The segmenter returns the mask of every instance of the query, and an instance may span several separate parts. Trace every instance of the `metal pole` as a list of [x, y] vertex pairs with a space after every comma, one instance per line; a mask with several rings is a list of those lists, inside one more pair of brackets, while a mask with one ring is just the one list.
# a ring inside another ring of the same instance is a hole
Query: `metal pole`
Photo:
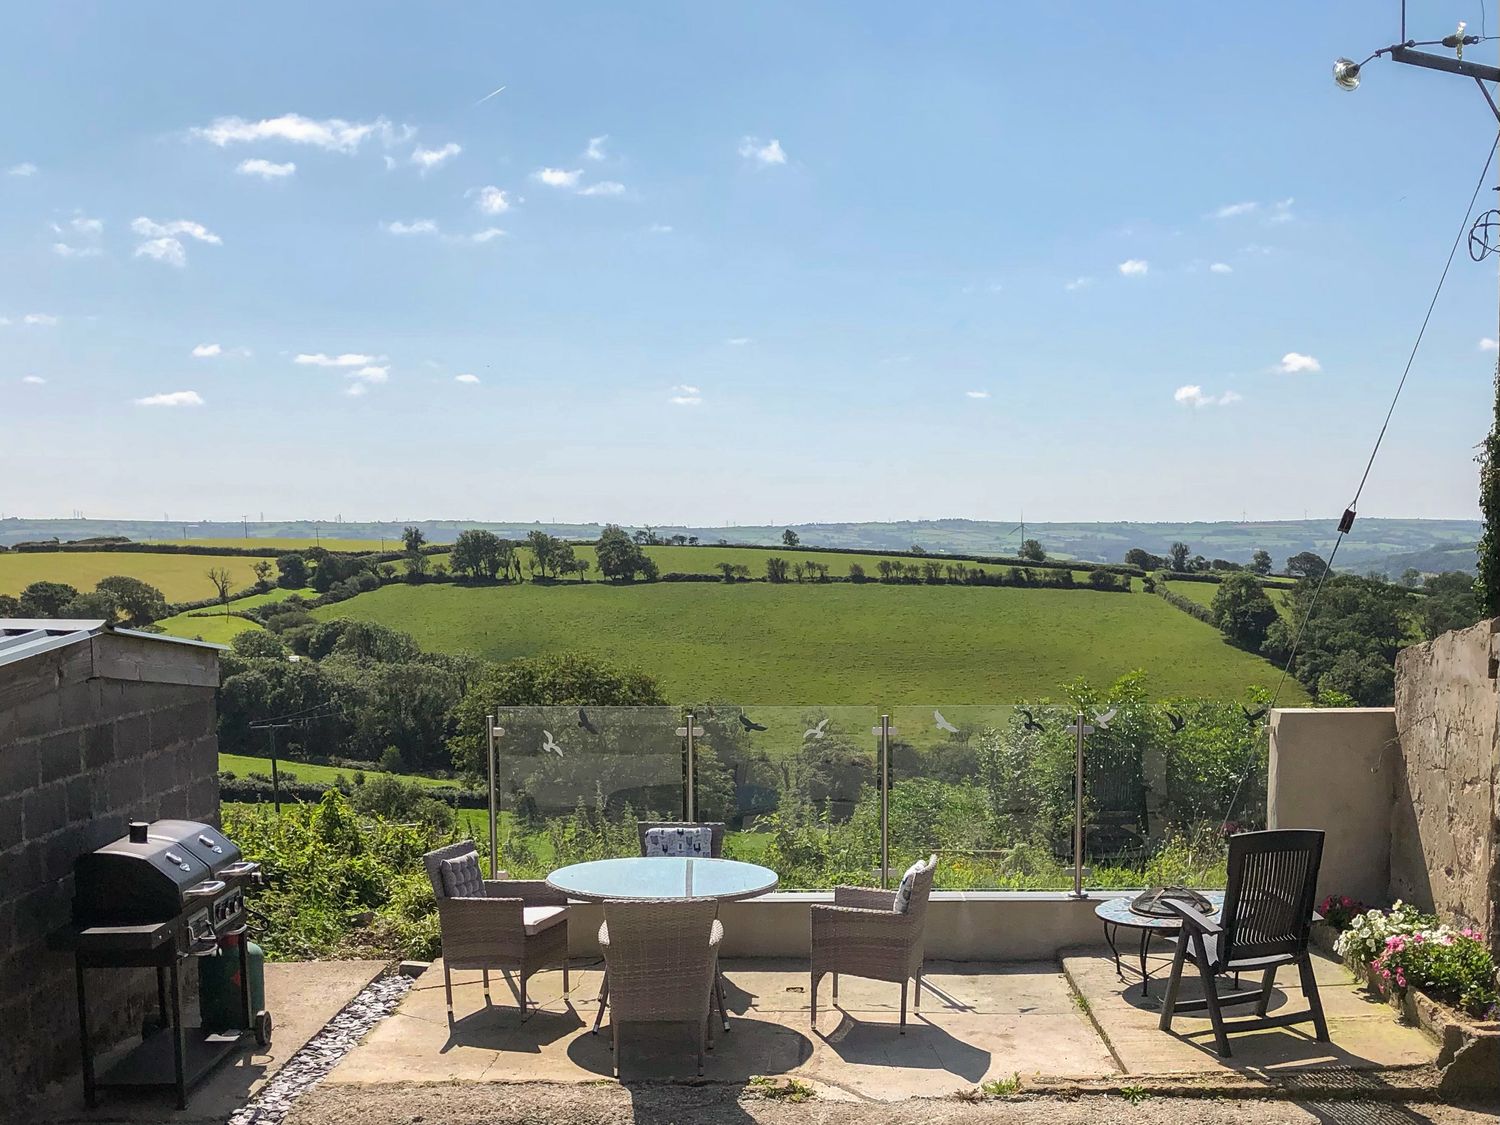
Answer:
[[888, 888], [889, 878], [889, 748], [891, 726], [889, 714], [882, 714], [880, 721], [880, 759], [879, 772], [880, 808], [880, 844], [881, 888]]
[[1073, 898], [1083, 898], [1084, 796], [1084, 747], [1085, 717], [1081, 711], [1077, 716], [1076, 724], [1074, 797], [1075, 803], [1074, 832], [1074, 877]]
[[279, 773], [276, 748], [275, 727], [268, 727], [267, 732], [270, 739], [270, 755], [273, 789], [273, 796], [275, 811], [279, 817], [281, 811], [281, 799], [279, 783]]
[[686, 785], [686, 821], [696, 823], [696, 769], [694, 736], [696, 720], [695, 713], [690, 711], [687, 716], [686, 731], [687, 774]]
[[488, 793], [488, 816], [490, 855], [490, 879], [498, 879], [498, 837], [497, 826], [498, 818], [495, 758], [495, 713], [486, 714]]

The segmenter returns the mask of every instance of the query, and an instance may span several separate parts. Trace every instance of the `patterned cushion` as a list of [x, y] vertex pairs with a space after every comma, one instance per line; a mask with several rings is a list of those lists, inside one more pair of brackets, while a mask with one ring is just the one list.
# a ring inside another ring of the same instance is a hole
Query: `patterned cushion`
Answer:
[[479, 866], [477, 853], [471, 852], [464, 855], [443, 860], [441, 864], [442, 881], [447, 896], [451, 898], [485, 898], [485, 890]]
[[712, 830], [707, 827], [680, 827], [670, 828], [659, 827], [648, 829], [645, 838], [645, 856], [707, 858], [711, 856]]
[[925, 869], [927, 861], [917, 860], [904, 873], [893, 901], [893, 913], [906, 913], [909, 909], [912, 892], [917, 875]]

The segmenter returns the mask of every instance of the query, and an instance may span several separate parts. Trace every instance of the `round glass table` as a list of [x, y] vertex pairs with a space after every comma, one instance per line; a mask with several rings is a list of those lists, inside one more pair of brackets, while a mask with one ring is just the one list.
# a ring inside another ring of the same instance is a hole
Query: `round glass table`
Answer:
[[[1116, 937], [1120, 928], [1140, 930], [1140, 938], [1138, 951], [1143, 995], [1149, 995], [1149, 973], [1147, 957], [1152, 936], [1171, 937], [1178, 935], [1181, 924], [1176, 916], [1157, 916], [1140, 913], [1132, 909], [1133, 894], [1104, 899], [1096, 908], [1096, 916], [1103, 922], [1105, 935], [1114, 958], [1119, 979], [1125, 979]], [[1215, 915], [1222, 908], [1225, 892], [1209, 890], [1200, 892], [1213, 906]]]
[[778, 875], [768, 868], [740, 861], [720, 859], [661, 857], [628, 857], [593, 861], [562, 867], [546, 877], [548, 885], [573, 899], [590, 902], [612, 899], [710, 899], [733, 901], [754, 898], [774, 890], [778, 884]]

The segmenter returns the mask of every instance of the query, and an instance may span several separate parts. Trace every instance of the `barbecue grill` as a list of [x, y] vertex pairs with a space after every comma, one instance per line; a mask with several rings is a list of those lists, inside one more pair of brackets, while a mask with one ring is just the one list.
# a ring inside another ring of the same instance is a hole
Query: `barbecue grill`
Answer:
[[[193, 821], [161, 820], [149, 823], [131, 822], [128, 835], [79, 858], [75, 866], [74, 925], [58, 936], [57, 944], [71, 951], [75, 958], [85, 1101], [93, 1107], [99, 1087], [173, 1086], [179, 1108], [186, 1107], [187, 1091], [239, 1045], [243, 1033], [182, 1026], [181, 967], [187, 957], [221, 955], [221, 946], [237, 944], [244, 1028], [253, 1030], [262, 1046], [270, 1041], [270, 1013], [251, 1011], [245, 890], [259, 882], [259, 864], [243, 860], [239, 847], [210, 825]], [[140, 1044], [96, 1079], [87, 1018], [86, 970], [154, 966], [157, 976], [158, 1020]], [[234, 935], [242, 935], [236, 943], [224, 941]]]

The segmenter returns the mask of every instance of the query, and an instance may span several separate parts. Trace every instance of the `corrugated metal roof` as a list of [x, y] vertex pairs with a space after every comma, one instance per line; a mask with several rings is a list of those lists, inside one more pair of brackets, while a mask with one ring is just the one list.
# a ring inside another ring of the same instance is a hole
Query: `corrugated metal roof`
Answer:
[[207, 648], [223, 651], [226, 646], [136, 630], [110, 629], [103, 619], [38, 619], [0, 618], [0, 666], [26, 659], [83, 641], [107, 631], [119, 635], [161, 642]]

